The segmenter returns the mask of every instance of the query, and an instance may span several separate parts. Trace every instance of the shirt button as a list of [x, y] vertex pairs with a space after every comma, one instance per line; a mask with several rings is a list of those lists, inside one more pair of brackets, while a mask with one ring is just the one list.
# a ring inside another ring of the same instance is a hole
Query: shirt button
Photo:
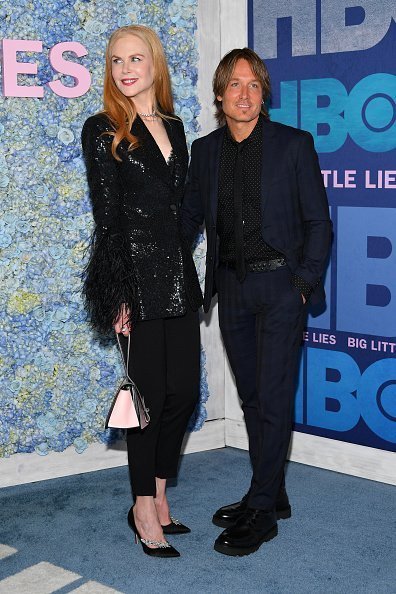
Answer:
[[176, 204], [170, 204], [169, 208], [170, 208], [171, 211], [176, 211], [177, 209], [177, 208]]

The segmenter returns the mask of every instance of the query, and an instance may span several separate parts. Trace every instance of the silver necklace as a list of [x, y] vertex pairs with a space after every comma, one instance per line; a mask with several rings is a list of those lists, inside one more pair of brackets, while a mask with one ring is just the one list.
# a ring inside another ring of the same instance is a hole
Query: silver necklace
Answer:
[[157, 119], [157, 113], [155, 109], [152, 113], [146, 113], [138, 112], [138, 114], [142, 117], [147, 118], [153, 120]]

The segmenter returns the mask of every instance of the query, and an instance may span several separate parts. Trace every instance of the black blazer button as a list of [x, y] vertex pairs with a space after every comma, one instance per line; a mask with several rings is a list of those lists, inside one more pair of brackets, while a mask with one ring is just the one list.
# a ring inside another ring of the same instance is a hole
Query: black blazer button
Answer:
[[170, 208], [172, 211], [176, 211], [177, 209], [177, 205], [175, 204], [170, 204]]

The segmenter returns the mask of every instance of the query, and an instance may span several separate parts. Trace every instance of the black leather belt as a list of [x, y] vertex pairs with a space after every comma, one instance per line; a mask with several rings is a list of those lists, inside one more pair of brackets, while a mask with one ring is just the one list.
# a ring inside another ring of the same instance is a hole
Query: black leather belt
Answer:
[[[286, 262], [284, 258], [277, 258], [275, 259], [265, 260], [259, 261], [252, 263], [246, 263], [246, 269], [251, 272], [261, 272], [265, 271], [266, 272], [273, 271], [281, 267], [286, 266]], [[226, 263], [221, 263], [220, 265], [230, 269], [235, 270], [236, 266], [234, 262], [228, 262]]]

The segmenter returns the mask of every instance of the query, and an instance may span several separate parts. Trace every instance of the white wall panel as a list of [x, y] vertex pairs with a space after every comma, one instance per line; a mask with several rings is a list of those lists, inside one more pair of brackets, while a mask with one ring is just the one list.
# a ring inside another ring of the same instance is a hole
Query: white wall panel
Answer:
[[244, 0], [220, 0], [220, 18], [221, 32], [220, 36], [221, 42], [221, 56], [233, 49], [247, 46], [247, 2]]
[[[234, 48], [247, 46], [247, 2], [244, 0], [220, 0], [220, 17], [221, 33], [220, 37], [221, 41], [221, 57]], [[225, 417], [243, 425], [243, 417], [233, 375], [226, 358], [224, 367], [225, 381]], [[226, 445], [227, 443], [227, 431], [226, 433]]]
[[198, 28], [197, 33], [199, 54], [198, 75], [198, 94], [201, 107], [201, 112], [199, 117], [199, 121], [201, 128], [201, 135], [207, 134], [215, 128], [216, 124], [213, 107], [212, 78], [220, 58], [221, 52], [220, 0], [199, 0], [198, 9]]
[[[197, 33], [199, 54], [198, 75], [198, 92], [201, 108], [199, 119], [201, 130], [200, 135], [209, 134], [216, 126], [216, 121], [214, 117], [212, 84], [213, 74], [220, 58], [221, 52], [220, 34], [221, 30], [220, 13], [220, 0], [200, 0], [198, 12], [198, 29]], [[201, 327], [201, 339], [206, 355], [206, 368], [208, 376], [208, 384], [210, 396], [206, 405], [208, 420], [217, 419], [224, 419], [225, 414], [224, 409], [225, 404], [224, 395], [225, 391], [224, 384], [224, 367], [225, 355], [218, 326], [217, 309], [215, 304], [209, 314], [202, 316]]]
[[[293, 432], [288, 455], [289, 460], [329, 470], [390, 484], [396, 486], [396, 475], [395, 454], [391, 452], [340, 441], [297, 432]], [[226, 419], [225, 426], [225, 433], [226, 445], [247, 450], [248, 442], [245, 424], [243, 420]]]
[[[72, 446], [61, 452], [51, 452], [45, 456], [40, 456], [36, 453], [18, 454], [0, 460], [0, 488], [88, 472], [127, 465], [126, 445], [125, 441], [120, 441], [110, 446], [100, 443], [91, 444], [84, 453], [78, 454]], [[224, 447], [224, 419], [212, 421], [207, 421], [202, 430], [186, 435], [182, 450], [184, 454], [202, 451]]]
[[[214, 117], [212, 82], [214, 72], [222, 56], [235, 47], [244, 47], [247, 43], [247, 8], [245, 0], [199, 0], [198, 23], [198, 42], [199, 52], [198, 83], [198, 92], [201, 105], [201, 113], [199, 119], [201, 127], [201, 135], [207, 134], [216, 128], [216, 121]], [[214, 304], [209, 314], [205, 316], [201, 324], [201, 336], [207, 359], [208, 382], [210, 395], [207, 405], [208, 419], [224, 418], [226, 406], [231, 418], [242, 418], [236, 390], [229, 372], [218, 326], [217, 306]]]

